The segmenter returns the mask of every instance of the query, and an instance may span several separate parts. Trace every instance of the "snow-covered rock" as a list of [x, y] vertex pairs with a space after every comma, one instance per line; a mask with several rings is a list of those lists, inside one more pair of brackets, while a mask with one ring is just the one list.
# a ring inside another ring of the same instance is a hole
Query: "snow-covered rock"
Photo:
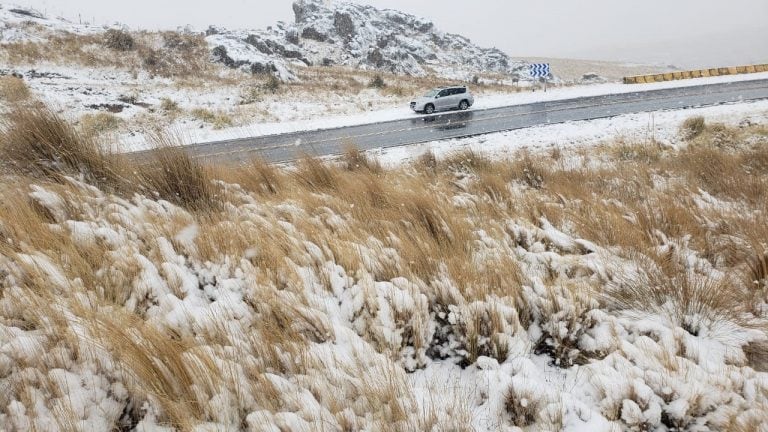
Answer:
[[[339, 65], [416, 76], [433, 74], [448, 78], [468, 80], [481, 73], [495, 73], [514, 78], [528, 79], [527, 63], [513, 60], [498, 48], [480, 48], [464, 36], [442, 32], [431, 21], [394, 10], [343, 2], [315, 0], [298, 0], [293, 3], [295, 23], [279, 22], [265, 29], [243, 29], [235, 30], [212, 26], [205, 32], [210, 51], [210, 60], [228, 67], [256, 74], [272, 74], [284, 81], [296, 81], [295, 67], [314, 65]], [[34, 10], [0, 3], [0, 44], [24, 41], [43, 42], [50, 36], [64, 33], [82, 35], [99, 34], [112, 27], [126, 28], [117, 24], [113, 26], [100, 26], [71, 22], [63, 18], [45, 16]]]
[[325, 2], [318, 0], [298, 0], [293, 3], [295, 23], [279, 22], [273, 27], [258, 31], [240, 30], [235, 31], [212, 27], [207, 32], [207, 40], [215, 54], [216, 60], [233, 67], [246, 67], [255, 72], [277, 72], [281, 76], [292, 65], [341, 65], [401, 74], [421, 76], [430, 74], [466, 80], [479, 73], [496, 73], [523, 78], [527, 77], [527, 63], [511, 60], [507, 54], [495, 48], [480, 48], [464, 36], [442, 32], [430, 21], [397, 11], [344, 2]]

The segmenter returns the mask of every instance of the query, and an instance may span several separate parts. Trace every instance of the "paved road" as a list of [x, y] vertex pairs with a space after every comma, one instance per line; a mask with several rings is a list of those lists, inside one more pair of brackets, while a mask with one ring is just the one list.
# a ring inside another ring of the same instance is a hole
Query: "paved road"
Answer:
[[[350, 143], [363, 150], [392, 147], [517, 129], [540, 125], [610, 117], [624, 114], [686, 108], [762, 99], [768, 99], [768, 79], [755, 80], [596, 96], [534, 103], [489, 109], [452, 112], [430, 116], [416, 115], [409, 119], [315, 131], [301, 132], [190, 145], [185, 149], [195, 158], [210, 162], [244, 162], [259, 156], [270, 162], [290, 161], [304, 154], [322, 156], [342, 153]], [[141, 158], [143, 152], [131, 154]]]

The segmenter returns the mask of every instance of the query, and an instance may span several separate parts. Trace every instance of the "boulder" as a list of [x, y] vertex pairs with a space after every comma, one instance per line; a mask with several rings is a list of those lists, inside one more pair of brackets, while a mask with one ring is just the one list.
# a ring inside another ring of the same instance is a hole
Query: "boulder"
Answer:
[[307, 22], [310, 15], [317, 12], [321, 9], [322, 5], [321, 3], [315, 0], [300, 0], [294, 2], [292, 6], [294, 12], [295, 18], [295, 23], [303, 23]]
[[319, 42], [323, 42], [328, 40], [328, 35], [324, 34], [312, 26], [304, 28], [301, 34], [301, 37], [307, 39], [315, 40]]
[[254, 62], [250, 64], [250, 72], [255, 75], [262, 74], [272, 74], [277, 72], [277, 67], [272, 63], [266, 63]]
[[337, 34], [346, 40], [351, 40], [356, 34], [355, 25], [349, 13], [334, 12], [334, 28]]

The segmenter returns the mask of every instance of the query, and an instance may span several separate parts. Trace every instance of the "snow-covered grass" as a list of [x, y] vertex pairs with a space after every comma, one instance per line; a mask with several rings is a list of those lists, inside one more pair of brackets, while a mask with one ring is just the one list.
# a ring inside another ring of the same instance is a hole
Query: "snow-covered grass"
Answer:
[[523, 150], [507, 158], [491, 158], [479, 151], [424, 156], [389, 170], [352, 148], [338, 164], [307, 159], [286, 170], [257, 161], [245, 168], [215, 167], [197, 172], [209, 180], [212, 206], [191, 205], [173, 192], [119, 186], [101, 180], [85, 166], [38, 162], [49, 169], [24, 175], [14, 168], [0, 180], [0, 381], [0, 429], [13, 430], [275, 430], [479, 431], [520, 430], [616, 431], [621, 430], [760, 430], [768, 421], [768, 225], [768, 132], [764, 124], [721, 125], [706, 119], [700, 134], [672, 148], [650, 139], [599, 146]]
[[0, 77], [0, 100], [6, 101], [8, 103], [16, 103], [28, 99], [30, 95], [29, 89], [22, 79], [10, 76], [12, 77]]

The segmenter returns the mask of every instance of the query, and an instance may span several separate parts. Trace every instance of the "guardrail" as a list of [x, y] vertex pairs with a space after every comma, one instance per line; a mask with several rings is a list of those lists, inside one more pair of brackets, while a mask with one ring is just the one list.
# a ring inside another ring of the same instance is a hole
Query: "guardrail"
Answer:
[[715, 68], [684, 71], [680, 71], [664, 73], [623, 77], [624, 84], [635, 84], [659, 82], [706, 77], [715, 76], [745, 74], [763, 72], [768, 72], [768, 64], [753, 65], [732, 67]]

